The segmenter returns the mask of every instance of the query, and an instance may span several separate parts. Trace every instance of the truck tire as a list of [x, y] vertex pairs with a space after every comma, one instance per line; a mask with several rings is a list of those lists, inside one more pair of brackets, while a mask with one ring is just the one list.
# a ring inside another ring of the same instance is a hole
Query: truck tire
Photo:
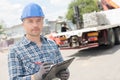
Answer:
[[115, 37], [113, 29], [108, 29], [107, 33], [108, 31], [108, 36], [107, 34], [108, 37], [107, 38], [108, 42], [107, 47], [110, 48], [114, 46], [115, 42]]
[[120, 29], [118, 28], [114, 28], [115, 41], [115, 44], [120, 44]]
[[69, 40], [69, 46], [72, 47], [77, 47], [79, 43], [78, 36], [71, 36]]

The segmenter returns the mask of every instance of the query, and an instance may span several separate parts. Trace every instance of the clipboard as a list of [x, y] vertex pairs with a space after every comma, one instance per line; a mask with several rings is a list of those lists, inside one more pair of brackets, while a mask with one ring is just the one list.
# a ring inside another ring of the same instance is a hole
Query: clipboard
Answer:
[[59, 71], [67, 69], [72, 62], [75, 58], [71, 58], [62, 62], [52, 66], [49, 72], [45, 75], [43, 80], [53, 80], [51, 79], [56, 78], [56, 75]]

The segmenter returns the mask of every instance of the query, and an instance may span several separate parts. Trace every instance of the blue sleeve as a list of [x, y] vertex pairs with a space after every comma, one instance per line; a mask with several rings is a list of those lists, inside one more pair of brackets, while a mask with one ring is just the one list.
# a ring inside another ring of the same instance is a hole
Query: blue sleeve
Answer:
[[61, 53], [59, 49], [58, 50], [56, 57], [56, 60], [58, 63], [63, 62], [63, 58]]
[[28, 76], [24, 76], [23, 70], [21, 64], [20, 60], [18, 58], [15, 50], [13, 49], [11, 49], [9, 54], [8, 55], [8, 64], [9, 74], [10, 80], [31, 80], [31, 76], [30, 75]]
[[64, 61], [61, 53], [59, 48], [55, 42], [54, 42], [56, 49], [56, 53], [55, 57], [56, 59], [56, 63], [59, 63]]

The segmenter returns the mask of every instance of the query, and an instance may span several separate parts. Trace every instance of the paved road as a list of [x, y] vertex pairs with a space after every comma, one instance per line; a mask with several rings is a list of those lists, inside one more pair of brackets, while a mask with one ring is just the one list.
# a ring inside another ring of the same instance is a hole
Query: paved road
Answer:
[[0, 80], [8, 80], [9, 76], [8, 78], [8, 72], [7, 59], [7, 53], [6, 52], [2, 53], [4, 52], [0, 52]]
[[76, 57], [76, 58], [72, 64], [71, 64], [69, 68], [71, 73], [70, 79], [68, 80], [120, 80], [120, 63], [119, 65], [120, 57], [120, 46], [115, 46], [115, 47], [111, 49], [107, 49], [104, 47], [95, 48], [82, 51], [76, 50], [62, 51], [63, 56], [67, 56], [64, 58], [75, 57]]
[[[76, 58], [70, 66], [69, 68], [71, 73], [70, 79], [68, 80], [120, 80], [120, 63], [119, 65], [120, 57], [120, 45], [118, 45], [116, 46], [111, 49], [105, 49], [105, 47], [94, 48], [81, 51], [77, 49], [67, 50], [61, 50], [62, 56], [63, 54], [64, 59], [67, 59], [71, 57], [75, 57]], [[0, 53], [0, 66], [1, 64], [0, 73], [0, 80], [8, 80], [8, 76], [7, 59], [7, 54], [4, 53]]]

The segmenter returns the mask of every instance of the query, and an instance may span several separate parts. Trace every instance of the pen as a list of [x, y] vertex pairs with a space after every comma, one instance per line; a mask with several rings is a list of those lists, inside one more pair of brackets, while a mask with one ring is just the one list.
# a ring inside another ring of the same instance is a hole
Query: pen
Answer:
[[43, 64], [40, 62], [35, 62], [35, 64], [39, 65]]

